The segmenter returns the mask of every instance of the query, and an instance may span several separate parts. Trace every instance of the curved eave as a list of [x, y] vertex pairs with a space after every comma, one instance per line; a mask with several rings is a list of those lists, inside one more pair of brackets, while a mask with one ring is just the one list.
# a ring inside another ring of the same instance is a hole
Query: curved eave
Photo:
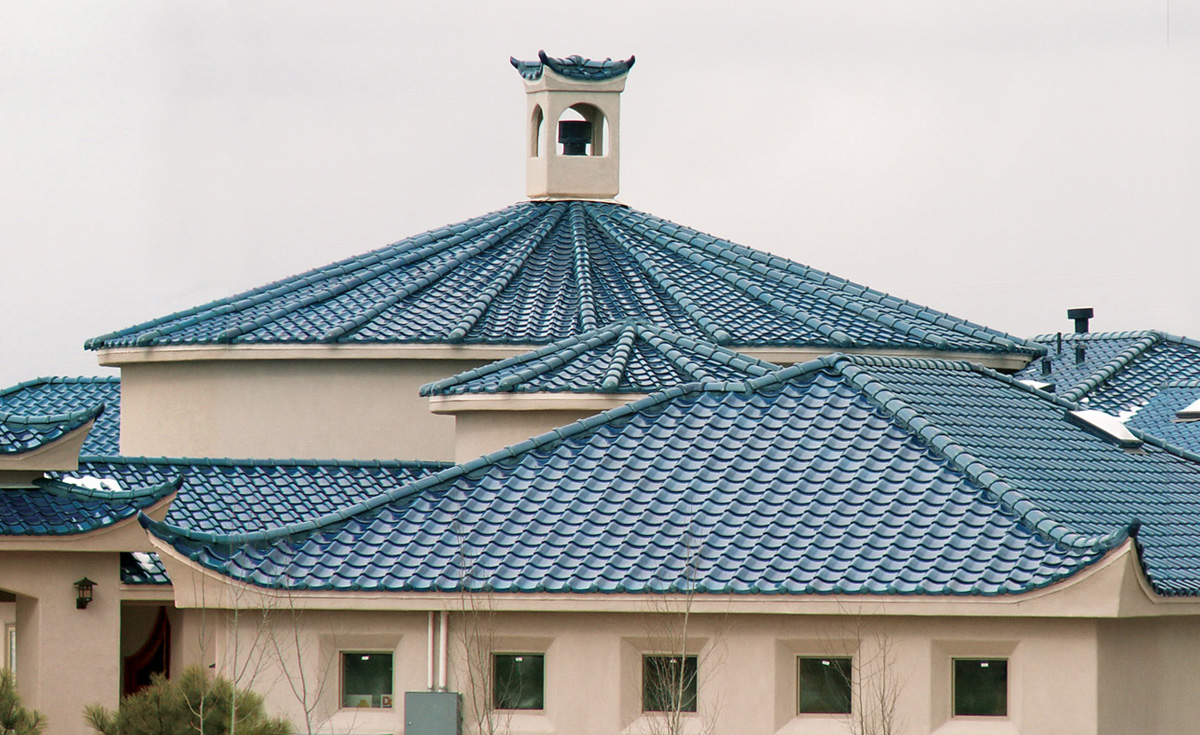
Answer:
[[20, 536], [12, 535], [0, 535], [0, 551], [96, 552], [154, 551], [138, 521], [142, 514], [157, 520], [164, 519], [177, 494], [178, 486], [172, 483], [169, 492], [150, 503], [109, 524], [82, 533]]
[[[1110, 618], [1200, 614], [1200, 600], [1158, 596], [1143, 577], [1133, 542], [1128, 541], [1087, 566], [1047, 586], [1015, 595], [897, 595], [739, 594], [667, 595], [607, 593], [487, 593], [492, 610], [507, 612], [646, 613], [660, 612], [664, 603], [685, 602], [695, 613], [802, 615], [845, 615], [847, 610], [861, 609], [878, 616], [908, 616]], [[463, 592], [407, 592], [282, 590], [265, 588], [238, 581], [197, 563], [148, 529], [148, 539], [172, 578], [177, 608], [248, 606], [274, 607], [283, 600], [299, 609], [417, 611], [462, 609]]]
[[96, 419], [92, 418], [64, 434], [35, 448], [18, 453], [0, 453], [0, 486], [4, 486], [3, 475], [8, 472], [22, 472], [69, 471], [77, 469], [80, 452]]
[[[249, 345], [182, 345], [102, 348], [98, 352], [99, 364], [109, 367], [140, 364], [199, 361], [290, 360], [388, 360], [435, 360], [492, 361], [510, 358], [540, 349], [544, 345], [495, 345], [424, 343], [340, 344], [289, 343], [259, 344]], [[767, 362], [782, 364], [803, 362], [836, 352], [880, 356], [974, 362], [1001, 371], [1015, 371], [1024, 367], [1037, 355], [1020, 353], [920, 350], [888, 348], [836, 348], [829, 346], [745, 346], [731, 345], [727, 348]]]

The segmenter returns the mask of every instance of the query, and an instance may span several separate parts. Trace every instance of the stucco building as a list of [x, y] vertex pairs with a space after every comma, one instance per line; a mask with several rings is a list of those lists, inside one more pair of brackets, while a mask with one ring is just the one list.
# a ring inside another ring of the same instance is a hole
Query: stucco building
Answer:
[[634, 61], [540, 58], [514, 64], [527, 90], [527, 201], [222, 300], [97, 337], [86, 345], [121, 378], [31, 380], [0, 393], [0, 610], [6, 653], [27, 703], [50, 714], [50, 733], [82, 733], [84, 704], [114, 705], [153, 673], [199, 664], [257, 690], [304, 732], [438, 733], [437, 707], [458, 701], [467, 728], [518, 733], [1180, 733], [1196, 722], [1200, 665], [1200, 456], [1119, 421], [1131, 407], [1107, 396], [1132, 391], [1137, 408], [1151, 402], [1139, 364], [1191, 379], [1193, 341], [1152, 333], [1132, 337], [1138, 353], [1112, 349], [1100, 335], [1023, 340], [638, 211], [619, 202], [620, 95]]

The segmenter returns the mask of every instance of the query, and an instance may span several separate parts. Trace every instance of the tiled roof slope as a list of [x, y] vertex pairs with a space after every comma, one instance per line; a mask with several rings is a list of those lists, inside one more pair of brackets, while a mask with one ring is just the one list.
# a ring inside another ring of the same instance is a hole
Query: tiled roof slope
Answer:
[[1158, 437], [1170, 443], [1200, 454], [1200, 421], [1177, 421], [1176, 413], [1200, 400], [1200, 379], [1168, 382], [1141, 408], [1126, 423], [1127, 427]]
[[132, 552], [120, 554], [120, 573], [122, 583], [130, 585], [167, 585], [171, 583], [162, 562], [156, 553]]
[[105, 405], [99, 404], [88, 409], [62, 414], [19, 414], [0, 411], [0, 455], [12, 455], [21, 454], [38, 449], [51, 443], [82, 427], [102, 413]]
[[659, 592], [694, 588], [703, 593], [992, 595], [1018, 593], [1052, 584], [1088, 566], [1127, 538], [1135, 516], [1144, 520], [1145, 567], [1155, 587], [1166, 594], [1190, 594], [1200, 576], [1200, 542], [1183, 519], [1200, 519], [1200, 467], [1171, 449], [1149, 444], [1144, 454], [1130, 454], [1064, 420], [1067, 403], [969, 363], [832, 356], [749, 381], [677, 387], [451, 469], [361, 505], [356, 511], [270, 532], [232, 536], [201, 534], [142, 519], [151, 532], [200, 565], [255, 584], [310, 589], [416, 591], [491, 590], [505, 592]]
[[415, 461], [171, 459], [83, 456], [77, 471], [58, 473], [58, 477], [93, 478], [111, 488], [135, 488], [178, 478], [180, 490], [166, 518], [168, 522], [195, 530], [217, 533], [241, 533], [277, 528], [333, 513], [386, 492], [395, 490], [452, 465], [448, 463]]
[[477, 393], [526, 392], [649, 393], [685, 383], [742, 380], [762, 376], [780, 368], [776, 365], [752, 358], [705, 341], [685, 337], [657, 327], [628, 320], [558, 342], [535, 351], [486, 365], [422, 387], [421, 395], [456, 395]]
[[131, 517], [139, 511], [155, 504], [175, 491], [177, 483], [169, 480], [155, 484], [117, 492], [87, 488], [57, 480], [37, 480], [35, 489], [0, 489], [0, 536], [60, 536], [80, 534], [99, 529]]
[[82, 454], [117, 454], [119, 450], [120, 402], [120, 379], [115, 377], [44, 377], [23, 382], [0, 391], [0, 411], [21, 414], [68, 414], [94, 408], [97, 404], [104, 403], [104, 410], [95, 421], [82, 448]]
[[[1077, 400], [1092, 408], [1117, 415], [1138, 410], [1166, 381], [1200, 377], [1200, 342], [1159, 331], [1148, 330], [1132, 332], [1061, 334], [1062, 350], [1058, 351], [1059, 335], [1040, 335], [1033, 340], [1051, 349], [1045, 356], [1032, 362], [1018, 374], [1019, 378], [1031, 379], [1055, 384], [1057, 394], [1069, 400]], [[1077, 363], [1076, 347], [1084, 348], [1083, 363]], [[1044, 364], [1048, 362], [1051, 368], [1047, 374]]]
[[571, 79], [587, 81], [601, 81], [617, 78], [628, 73], [636, 61], [634, 55], [623, 61], [613, 61], [610, 57], [603, 60], [591, 60], [578, 55], [561, 58], [550, 57], [543, 51], [538, 51], [539, 61], [522, 61], [510, 57], [510, 63], [526, 81], [536, 81], [542, 77], [545, 67], [560, 75]]
[[523, 202], [500, 211], [400, 241], [392, 245], [228, 298], [89, 340], [88, 349], [165, 345], [304, 343], [356, 344], [419, 343], [534, 345], [553, 343], [631, 317], [691, 337], [725, 345], [850, 347], [1036, 354], [1040, 346], [868, 289], [784, 259], [730, 243], [610, 202]]

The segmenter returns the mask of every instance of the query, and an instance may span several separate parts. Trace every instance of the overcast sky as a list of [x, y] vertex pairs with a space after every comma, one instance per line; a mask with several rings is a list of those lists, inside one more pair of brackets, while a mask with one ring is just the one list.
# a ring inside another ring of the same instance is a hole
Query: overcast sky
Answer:
[[514, 203], [524, 197], [524, 97], [509, 55], [638, 56], [623, 99], [621, 200], [631, 206], [982, 323], [1026, 336], [1068, 328], [1067, 307], [1095, 306], [1095, 330], [1156, 328], [1200, 338], [1200, 1], [1032, 1], [692, 3], [621, 2], [571, 3], [229, 2], [0, 2], [0, 385], [41, 375], [99, 373], [83, 340]]

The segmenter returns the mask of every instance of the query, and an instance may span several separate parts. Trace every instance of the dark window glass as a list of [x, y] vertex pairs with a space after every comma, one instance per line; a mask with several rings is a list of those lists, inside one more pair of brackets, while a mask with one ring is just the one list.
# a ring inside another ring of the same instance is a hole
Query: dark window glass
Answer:
[[389, 653], [357, 652], [343, 652], [342, 657], [342, 706], [349, 708], [387, 708], [393, 706], [393, 655]]
[[544, 710], [544, 654], [496, 654], [494, 657], [493, 704], [496, 709], [509, 710]]
[[799, 657], [798, 662], [798, 709], [799, 713], [824, 714], [847, 714], [851, 712], [851, 692], [852, 660], [848, 658], [811, 657]]
[[643, 656], [643, 712], [697, 712], [697, 679], [698, 665], [696, 656], [649, 656]]
[[953, 661], [954, 671], [954, 716], [1007, 716], [1007, 659], [957, 659]]

